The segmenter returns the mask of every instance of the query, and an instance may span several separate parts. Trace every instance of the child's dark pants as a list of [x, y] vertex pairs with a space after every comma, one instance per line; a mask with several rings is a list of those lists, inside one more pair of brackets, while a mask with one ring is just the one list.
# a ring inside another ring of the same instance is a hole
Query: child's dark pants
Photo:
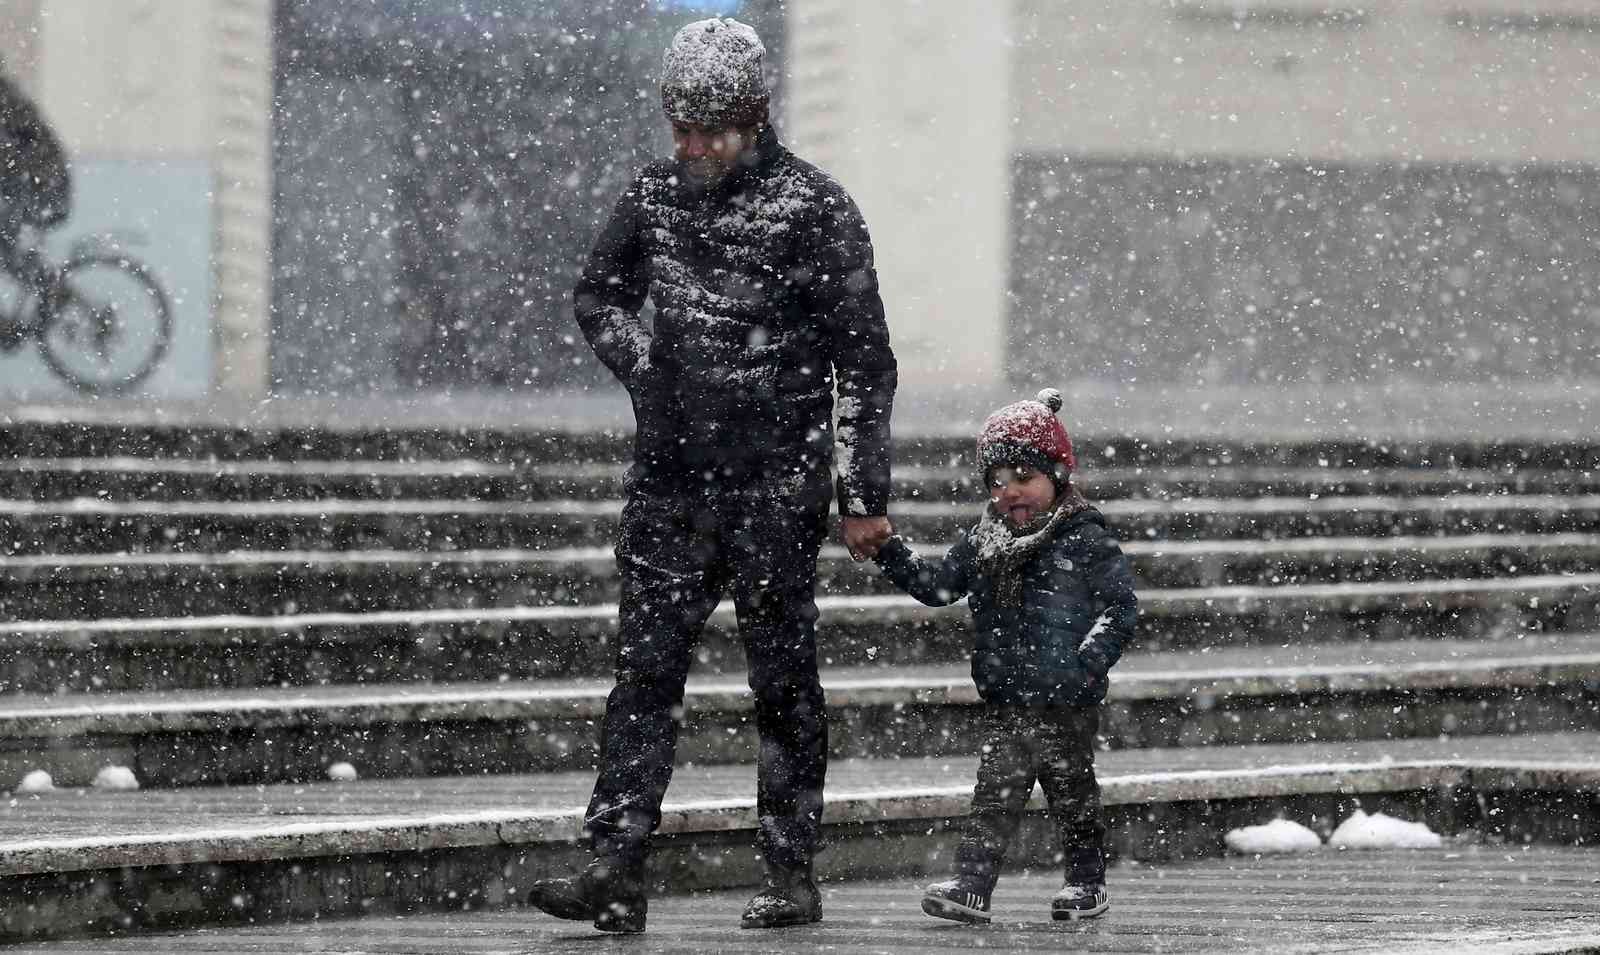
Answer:
[[624, 508], [617, 555], [622, 587], [614, 688], [609, 696], [603, 725], [601, 767], [586, 819], [596, 855], [639, 860], [660, 820], [660, 807], [672, 773], [686, 679], [701, 630], [726, 588], [731, 587], [748, 666], [760, 743], [757, 786], [758, 846], [769, 863], [792, 868], [810, 864], [817, 840], [827, 755], [827, 729], [816, 659], [814, 586], [818, 551], [827, 526], [828, 490], [825, 473], [821, 482], [768, 479], [674, 493], [634, 490]]
[[1104, 834], [1099, 787], [1094, 774], [1094, 741], [1099, 729], [1098, 707], [1049, 707], [985, 706], [982, 727], [982, 755], [966, 832], [957, 852], [957, 874], [980, 880], [991, 893], [1036, 779], [1044, 790], [1064, 858], [1066, 881], [1093, 885], [1104, 881]]

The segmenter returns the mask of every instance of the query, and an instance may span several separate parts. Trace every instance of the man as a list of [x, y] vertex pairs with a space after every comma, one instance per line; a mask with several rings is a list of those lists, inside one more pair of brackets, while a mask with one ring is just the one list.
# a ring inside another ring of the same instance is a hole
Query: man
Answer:
[[[536, 882], [529, 900], [554, 916], [593, 921], [601, 931], [636, 932], [645, 928], [644, 862], [670, 777], [684, 685], [698, 634], [727, 587], [732, 591], [747, 659], [760, 741], [757, 801], [765, 882], [742, 915], [745, 928], [803, 924], [822, 917], [811, 865], [821, 818], [828, 738], [816, 660], [814, 587], [818, 549], [826, 532], [831, 464], [836, 464], [843, 542], [857, 560], [871, 555], [888, 538], [889, 424], [896, 374], [866, 228], [852, 200], [837, 183], [781, 146], [770, 126], [762, 44], [753, 29], [732, 19], [708, 19], [679, 30], [663, 58], [662, 100], [673, 134], [675, 158], [646, 166], [617, 204], [574, 291], [576, 316], [590, 346], [630, 392], [638, 427], [616, 555], [622, 584], [615, 688], [609, 696], [602, 734], [602, 764], [585, 822], [595, 860], [577, 877]], [[647, 296], [656, 306], [653, 333], [638, 317]]]

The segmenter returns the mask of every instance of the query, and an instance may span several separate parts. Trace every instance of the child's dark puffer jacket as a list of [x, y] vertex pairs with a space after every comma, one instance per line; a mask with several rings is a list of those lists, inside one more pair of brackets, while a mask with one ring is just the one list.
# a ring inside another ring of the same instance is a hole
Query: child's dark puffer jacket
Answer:
[[1023, 568], [1021, 607], [1004, 607], [997, 598], [996, 582], [980, 573], [973, 529], [937, 561], [917, 557], [898, 536], [887, 542], [876, 557], [884, 575], [925, 605], [945, 606], [967, 595], [975, 623], [972, 675], [981, 697], [989, 703], [1031, 706], [1076, 706], [1096, 704], [1105, 698], [1108, 671], [1117, 661], [1137, 622], [1137, 602], [1130, 565], [1099, 511], [1089, 507], [1068, 518], [1057, 532]]

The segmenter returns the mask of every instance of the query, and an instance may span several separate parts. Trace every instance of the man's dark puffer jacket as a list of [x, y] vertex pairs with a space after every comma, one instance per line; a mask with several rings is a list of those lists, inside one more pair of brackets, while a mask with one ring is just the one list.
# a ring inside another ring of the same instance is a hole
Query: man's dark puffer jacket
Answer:
[[[645, 168], [621, 198], [599, 237], [574, 295], [576, 317], [594, 351], [630, 391], [638, 423], [635, 474], [648, 483], [728, 482], [753, 474], [820, 476], [836, 463], [841, 514], [877, 516], [886, 513], [889, 469], [889, 425], [896, 374], [868, 233], [856, 207], [839, 183], [786, 150], [766, 126], [742, 163], [712, 189], [698, 191], [684, 184], [676, 161], [659, 161]], [[656, 305], [653, 334], [637, 317], [647, 295]], [[835, 383], [840, 397], [837, 441], [832, 422]]]
[[876, 556], [884, 575], [925, 605], [945, 606], [967, 595], [974, 622], [973, 678], [982, 699], [991, 703], [1030, 706], [1092, 705], [1105, 699], [1108, 669], [1116, 663], [1136, 624], [1138, 611], [1130, 564], [1098, 511], [1090, 507], [1066, 519], [1055, 536], [1023, 568], [1021, 607], [1005, 608], [998, 603], [995, 582], [979, 572], [974, 532], [970, 531], [939, 560], [918, 558], [899, 537], [892, 538]]

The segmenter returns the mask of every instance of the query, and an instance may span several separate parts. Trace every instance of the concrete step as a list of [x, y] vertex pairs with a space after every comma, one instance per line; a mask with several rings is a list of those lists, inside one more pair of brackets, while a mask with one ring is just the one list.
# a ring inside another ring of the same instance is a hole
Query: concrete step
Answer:
[[[993, 925], [977, 929], [937, 923], [920, 911], [921, 884], [909, 877], [824, 881], [822, 924], [770, 934], [756, 943], [762, 952], [799, 955], [821, 952], [1072, 951], [1078, 953], [1195, 952], [1258, 955], [1325, 953], [1407, 955], [1453, 951], [1492, 955], [1595, 951], [1600, 948], [1600, 922], [1593, 913], [1593, 875], [1600, 853], [1589, 847], [1535, 845], [1511, 847], [1454, 839], [1445, 848], [1320, 852], [1284, 856], [1222, 857], [1149, 865], [1114, 866], [1107, 875], [1111, 912], [1093, 924], [1051, 924], [1047, 901], [1060, 886], [1060, 875], [1046, 866], [1007, 872], [993, 900]], [[14, 946], [15, 955], [229, 955], [294, 952], [327, 955], [485, 955], [512, 947], [520, 955], [562, 955], [605, 944], [580, 925], [556, 920], [530, 907], [429, 914], [397, 914], [398, 906], [376, 905], [365, 917], [218, 928], [183, 935], [163, 934]], [[652, 898], [646, 937], [625, 943], [635, 951], [688, 953], [749, 951], [753, 942], [738, 924], [749, 894], [748, 887]]]
[[[153, 460], [396, 461], [474, 460], [500, 463], [586, 461], [622, 462], [631, 454], [633, 435], [605, 427], [430, 426], [393, 425], [364, 416], [358, 423], [333, 419], [323, 424], [279, 426], [273, 423], [228, 425], [199, 421], [98, 422], [75, 416], [70, 420], [24, 420], [0, 417], [0, 459], [90, 459], [119, 458]], [[1500, 467], [1532, 463], [1544, 453], [1531, 443], [1492, 457]]]
[[[434, 461], [471, 460], [522, 465], [582, 461], [625, 463], [632, 454], [632, 430], [607, 428], [560, 398], [546, 403], [543, 415], [530, 409], [488, 409], [471, 424], [446, 424], [391, 419], [392, 398], [377, 405], [290, 422], [252, 413], [233, 424], [174, 415], [163, 421], [160, 409], [137, 420], [78, 409], [64, 415], [47, 409], [44, 415], [0, 413], [0, 459], [133, 457], [145, 459]], [[1316, 437], [1255, 443], [1208, 437], [1196, 440], [1078, 432], [1073, 440], [1086, 471], [1098, 466], [1146, 467], [1451, 468], [1509, 472], [1528, 469], [1590, 471], [1600, 470], [1600, 443], [1580, 440], [1346, 440]], [[964, 426], [955, 434], [938, 427], [909, 426], [897, 419], [892, 458], [897, 465], [943, 466], [971, 455], [975, 430]], [[550, 421], [582, 422], [574, 427], [550, 427]], [[475, 423], [482, 420], [503, 422], [492, 426]]]
[[[615, 539], [622, 502], [614, 500], [525, 502], [328, 500], [269, 502], [129, 502], [81, 499], [69, 502], [0, 501], [0, 556], [129, 552], [212, 552], [234, 550], [459, 550], [610, 545]], [[1103, 501], [1100, 507], [1126, 540], [1260, 539], [1317, 536], [1422, 536], [1483, 533], [1600, 533], [1600, 495], [1459, 495], [1436, 498], [1400, 497], [1208, 499]], [[900, 532], [919, 542], [947, 542], [978, 519], [977, 504], [908, 501], [896, 505], [891, 516]]]
[[[494, 500], [610, 499], [622, 497], [623, 463], [609, 461], [536, 463], [475, 460], [312, 460], [148, 458], [0, 458], [0, 497], [37, 501], [77, 499], [168, 501], [396, 500], [415, 499]], [[1186, 497], [1439, 496], [1454, 494], [1600, 494], [1600, 472], [1562, 469], [1389, 467], [1364, 468], [1226, 465], [1213, 466], [1125, 467], [1092, 462], [1075, 479], [1093, 500], [1149, 499], [1166, 500]], [[971, 501], [982, 499], [981, 477], [965, 462], [958, 460], [945, 464], [901, 464], [894, 469], [895, 500]]]
[[[594, 676], [611, 672], [616, 618], [614, 604], [328, 613], [19, 621], [0, 624], [0, 671], [10, 692], [204, 688], [411, 681], [463, 681]], [[1146, 650], [1353, 641], [1509, 636], [1528, 631], [1571, 632], [1600, 629], [1600, 573], [1486, 579], [1226, 587], [1147, 590], [1140, 595], [1142, 621], [1134, 646]], [[933, 610], [905, 596], [823, 596], [819, 597], [819, 646], [825, 665], [942, 663], [966, 659], [971, 618], [963, 604]], [[701, 666], [713, 672], [743, 672], [743, 649], [734, 630], [733, 607], [725, 602], [712, 615], [697, 651]]]
[[[583, 851], [573, 844], [593, 778], [589, 772], [115, 793], [66, 791], [13, 798], [0, 809], [0, 933], [9, 939], [404, 911], [499, 907], [522, 898], [530, 881], [579, 863]], [[1118, 860], [1171, 861], [1217, 856], [1227, 830], [1283, 815], [1325, 831], [1358, 807], [1425, 822], [1465, 851], [1477, 842], [1591, 844], [1599, 837], [1600, 733], [1106, 752], [1098, 760], [1111, 846]], [[821, 876], [829, 878], [916, 877], [945, 871], [972, 790], [973, 758], [837, 761], [830, 767]], [[760, 876], [751, 844], [755, 824], [752, 766], [682, 766], [674, 781], [652, 862], [651, 881], [676, 893], [749, 884]], [[1036, 793], [1012, 854], [1014, 865], [1054, 866], [1051, 830]]]
[[[225, 552], [44, 555], [0, 558], [0, 620], [92, 618], [150, 615], [276, 614], [549, 604], [574, 606], [617, 601], [619, 585], [611, 547], [579, 547], [536, 550]], [[1124, 546], [1142, 588], [1189, 588], [1213, 586], [1428, 580], [1581, 572], [1600, 565], [1600, 534], [1551, 534], [1482, 534], [1435, 537], [1317, 537], [1277, 540], [1130, 541]], [[841, 546], [827, 545], [819, 562], [819, 592], [837, 595], [897, 593], [871, 566], [852, 563]], [[918, 545], [919, 552], [941, 556], [944, 546]]]
[[[43, 768], [60, 784], [87, 785], [106, 764], [128, 766], [145, 787], [320, 781], [332, 763], [350, 762], [364, 778], [574, 770], [592, 767], [610, 680], [599, 680], [387, 685], [163, 693], [136, 692], [0, 698], [0, 784]], [[1600, 730], [1600, 633], [1466, 641], [1414, 641], [1129, 653], [1118, 667], [1104, 714], [1102, 741], [1112, 749]], [[957, 756], [977, 750], [975, 708], [979, 701], [967, 665], [826, 669], [832, 752], [836, 758]], [[749, 693], [741, 676], [695, 678], [686, 695], [679, 759], [696, 764], [751, 762], [757, 757]]]

